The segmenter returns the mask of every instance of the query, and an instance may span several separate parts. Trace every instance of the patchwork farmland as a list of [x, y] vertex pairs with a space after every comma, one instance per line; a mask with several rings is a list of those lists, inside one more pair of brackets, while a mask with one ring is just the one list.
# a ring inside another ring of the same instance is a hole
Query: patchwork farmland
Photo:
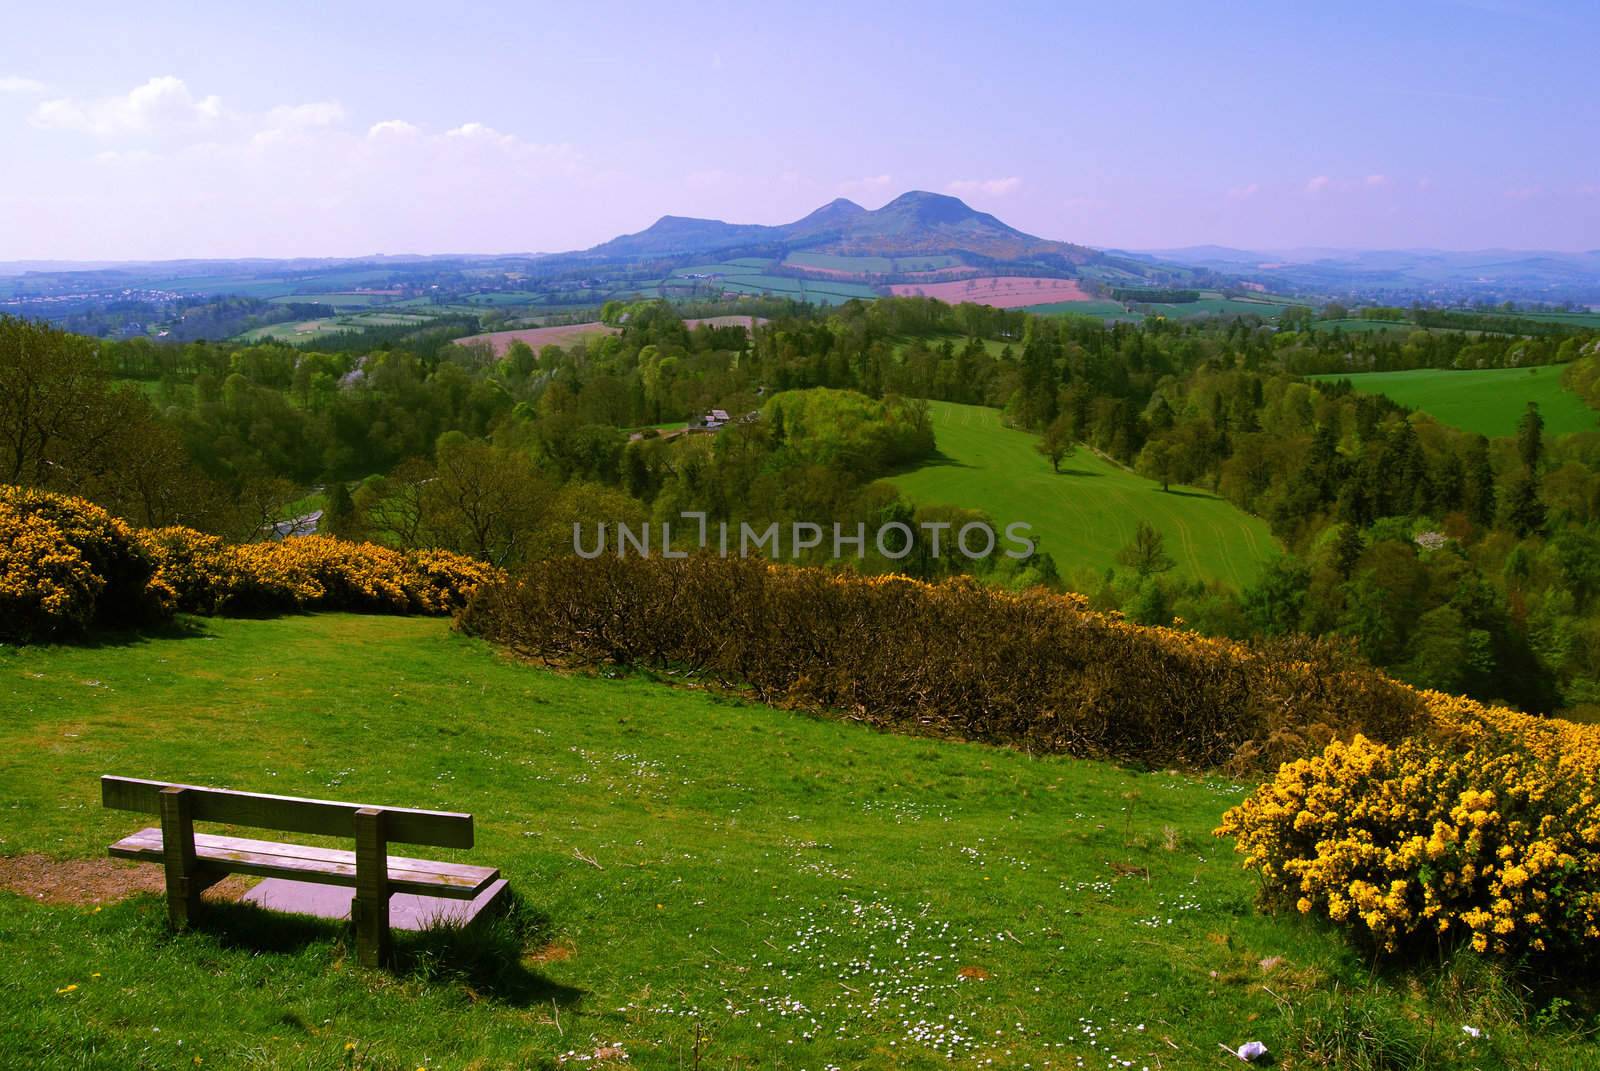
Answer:
[[[462, 344], [487, 343], [497, 356], [503, 355], [513, 342], [524, 342], [536, 351], [547, 345], [568, 346], [581, 339], [618, 334], [618, 329], [599, 322], [507, 330], [471, 336], [459, 340]], [[722, 316], [685, 320], [684, 324], [691, 331], [700, 326], [722, 327], [739, 326], [749, 329], [766, 322], [763, 318], [738, 315]]]
[[984, 276], [965, 280], [935, 281], [893, 285], [891, 289], [895, 296], [925, 296], [952, 304], [971, 302], [999, 308], [1022, 308], [1035, 305], [1074, 301], [1092, 301], [1092, 296], [1084, 291], [1076, 280], [1017, 276]]

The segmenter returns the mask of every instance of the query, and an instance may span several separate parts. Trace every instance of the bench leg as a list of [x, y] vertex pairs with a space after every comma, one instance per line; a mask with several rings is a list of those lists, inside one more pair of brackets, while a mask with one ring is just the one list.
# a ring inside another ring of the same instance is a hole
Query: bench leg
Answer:
[[210, 882], [201, 880], [195, 851], [191, 799], [184, 788], [171, 787], [161, 790], [160, 805], [166, 892], [170, 923], [175, 930], [187, 929], [199, 914], [201, 892]]
[[365, 967], [380, 967], [388, 961], [390, 950], [390, 923], [386, 839], [383, 826], [383, 811], [376, 808], [361, 808], [354, 815], [356, 847], [356, 892], [350, 911], [355, 930], [358, 962]]

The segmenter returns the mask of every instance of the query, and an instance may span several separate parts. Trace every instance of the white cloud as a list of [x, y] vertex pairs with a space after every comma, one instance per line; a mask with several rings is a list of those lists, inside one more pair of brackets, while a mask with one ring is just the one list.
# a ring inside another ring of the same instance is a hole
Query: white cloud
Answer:
[[1002, 196], [1010, 194], [1020, 187], [1022, 180], [1015, 176], [1000, 178], [956, 180], [949, 183], [946, 188], [949, 193], [960, 195], [983, 194], [994, 196]]
[[1306, 187], [1306, 192], [1312, 194], [1318, 194], [1328, 189], [1332, 181], [1328, 175], [1320, 175], [1314, 177], [1307, 182]]
[[270, 127], [281, 129], [285, 128], [331, 126], [343, 120], [345, 114], [342, 105], [333, 101], [321, 101], [297, 105], [284, 105], [272, 108], [267, 114], [267, 121]]
[[334, 101], [321, 101], [297, 105], [280, 105], [269, 110], [251, 139], [251, 143], [258, 147], [285, 141], [306, 141], [314, 132], [338, 125], [344, 118], [344, 108]]
[[468, 122], [446, 132], [446, 137], [460, 139], [464, 142], [491, 143], [508, 147], [514, 145], [518, 140], [512, 135], [502, 133], [480, 122]]
[[367, 130], [367, 138], [374, 139], [388, 137], [405, 138], [415, 136], [421, 132], [418, 127], [407, 121], [400, 119], [390, 119], [375, 123]]
[[1253, 197], [1260, 192], [1261, 186], [1257, 183], [1252, 182], [1244, 186], [1231, 188], [1228, 192], [1228, 197], [1235, 199], [1247, 199]]
[[135, 134], [159, 133], [177, 129], [204, 128], [223, 118], [222, 102], [216, 95], [197, 98], [182, 80], [171, 75], [153, 78], [124, 95], [88, 100], [61, 98], [43, 102], [35, 110], [32, 121], [38, 127], [83, 131], [101, 137]]
[[541, 169], [552, 169], [570, 173], [576, 171], [581, 157], [570, 145], [528, 142], [515, 135], [501, 132], [480, 122], [469, 122], [447, 131], [443, 137], [424, 139], [427, 143], [455, 150], [463, 157], [493, 167], [514, 163]]
[[18, 76], [0, 76], [0, 93], [33, 94], [43, 94], [46, 90], [44, 83], [34, 79]]
[[1391, 183], [1388, 176], [1384, 174], [1369, 174], [1364, 180], [1366, 185], [1371, 188], [1378, 188], [1387, 186]]
[[96, 135], [69, 167], [17, 174], [11, 196], [31, 209], [25, 225], [7, 234], [7, 243], [33, 243], [57, 256], [80, 250], [183, 257], [203, 248], [220, 255], [295, 255], [312, 250], [571, 248], [588, 235], [578, 221], [603, 214], [628, 171], [615, 176], [567, 144], [541, 144], [475, 121], [432, 131], [405, 119], [349, 115], [337, 101], [321, 100], [246, 111], [194, 93], [177, 78], [153, 80], [124, 96], [63, 95], [33, 116], [34, 124], [62, 134]]

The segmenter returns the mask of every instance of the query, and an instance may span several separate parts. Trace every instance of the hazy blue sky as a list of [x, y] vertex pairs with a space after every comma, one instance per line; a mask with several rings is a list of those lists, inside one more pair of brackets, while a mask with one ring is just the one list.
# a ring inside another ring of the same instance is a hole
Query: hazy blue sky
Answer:
[[949, 191], [1031, 233], [1100, 246], [1145, 248], [1190, 245], [1590, 249], [1600, 246], [1600, 3], [1541, 0], [1389, 0], [1385, 3], [873, 4], [337, 3], [10, 2], [0, 16], [0, 259], [330, 255], [400, 252], [564, 250], [643, 228], [664, 212], [782, 223], [842, 194], [873, 208], [908, 188]]

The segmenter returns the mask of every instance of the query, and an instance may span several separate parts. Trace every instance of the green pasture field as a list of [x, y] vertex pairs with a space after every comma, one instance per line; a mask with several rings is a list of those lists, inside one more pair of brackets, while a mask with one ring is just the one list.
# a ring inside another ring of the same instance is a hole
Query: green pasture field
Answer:
[[1249, 297], [1240, 299], [1249, 302], [1255, 302], [1274, 305], [1287, 306], [1305, 305], [1309, 307], [1309, 303], [1302, 299], [1287, 295], [1264, 292], [1251, 292]]
[[958, 257], [945, 255], [946, 256], [907, 256], [894, 258], [894, 271], [901, 272], [932, 271], [961, 265], [962, 261]]
[[894, 258], [878, 256], [845, 256], [808, 252], [795, 252], [789, 254], [785, 261], [787, 265], [799, 268], [813, 268], [848, 272], [877, 273], [888, 273], [895, 270]]
[[1021, 311], [1039, 315], [1079, 315], [1103, 318], [1115, 318], [1135, 322], [1142, 320], [1142, 316], [1136, 313], [1127, 312], [1121, 302], [1102, 300], [1068, 301], [1048, 303], [1024, 307]]
[[529, 291], [494, 291], [470, 294], [464, 299], [467, 304], [475, 306], [527, 305], [538, 302], [542, 297], [541, 293]]
[[398, 304], [391, 296], [366, 293], [322, 292], [305, 294], [291, 294], [274, 297], [268, 300], [275, 304], [311, 303], [328, 305], [335, 308], [364, 308], [376, 305]]
[[931, 271], [958, 265], [962, 262], [957, 257], [944, 255], [890, 257], [876, 256], [847, 256], [808, 252], [790, 253], [785, 262], [788, 266], [860, 273], [880, 273]]
[[[1255, 909], [1256, 882], [1209, 832], [1247, 787], [1227, 781], [896, 735], [634, 677], [558, 673], [518, 663], [432, 619], [325, 615], [264, 620], [189, 619], [166, 635], [110, 636], [84, 647], [0, 648], [4, 876], [28, 891], [0, 891], [0, 1067], [105, 1069], [659, 1069], [1202, 1068], [1239, 1066], [1218, 1048], [1260, 1039], [1275, 1054], [1336, 1040], [1400, 1047], [1435, 1037], [1433, 1067], [1592, 1069], [1600, 1051], [1581, 1031], [1524, 1027], [1474, 974], [1453, 967], [1373, 974], [1365, 954], [1317, 923]], [[97, 778], [105, 772], [314, 797], [472, 812], [477, 832], [471, 852], [414, 852], [498, 866], [521, 901], [509, 918], [480, 933], [398, 934], [395, 972], [358, 968], [344, 926], [212, 901], [193, 930], [170, 933], [160, 893], [116, 894], [135, 864], [106, 862], [105, 847], [151, 819], [101, 808]], [[92, 867], [102, 880], [74, 896], [69, 883]]]
[[1328, 320], [1320, 320], [1312, 321], [1311, 326], [1313, 330], [1330, 330], [1337, 328], [1347, 333], [1369, 333], [1389, 331], [1400, 331], [1409, 332], [1423, 329], [1408, 321], [1376, 320], [1350, 317]]
[[1117, 553], [1132, 539], [1138, 522], [1144, 519], [1162, 532], [1178, 573], [1243, 589], [1259, 575], [1263, 563], [1279, 549], [1265, 522], [1248, 515], [1208, 491], [1176, 487], [1170, 492], [1080, 446], [1056, 474], [1035, 447], [1037, 436], [1002, 425], [998, 410], [936, 401], [932, 405], [938, 458], [892, 480], [913, 502], [950, 504], [982, 510], [1000, 526], [1019, 520], [1031, 524], [1040, 549], [1050, 553], [1063, 573], [1081, 569], [1101, 571], [1115, 566]]
[[787, 277], [755, 274], [739, 276], [726, 281], [743, 285], [759, 287], [776, 292], [794, 292], [832, 294], [848, 298], [855, 297], [870, 299], [877, 297], [877, 292], [867, 285], [845, 281], [797, 279]]
[[720, 262], [697, 265], [692, 265], [675, 269], [671, 273], [671, 278], [681, 278], [692, 274], [701, 275], [748, 276], [758, 275], [761, 269], [732, 262]]
[[1600, 312], [1565, 313], [1561, 312], [1519, 312], [1512, 314], [1520, 318], [1566, 325], [1578, 328], [1593, 328], [1600, 327]]
[[771, 294], [819, 304], [842, 304], [855, 298], [874, 299], [877, 295], [870, 288], [849, 283], [823, 282], [814, 283], [778, 277], [749, 276], [721, 280], [720, 285], [725, 290], [746, 294]]
[[1157, 303], [1150, 305], [1155, 314], [1171, 318], [1185, 318], [1203, 316], [1259, 316], [1265, 319], [1274, 319], [1281, 313], [1283, 306], [1274, 302], [1224, 298], [1219, 296], [1203, 296], [1198, 301], [1185, 303]]
[[246, 342], [274, 341], [291, 342], [300, 342], [336, 332], [341, 329], [339, 318], [330, 317], [315, 320], [282, 322], [251, 329], [236, 336], [236, 340]]
[[1311, 321], [1312, 330], [1330, 330], [1337, 327], [1346, 333], [1362, 333], [1395, 332], [1409, 334], [1414, 332], [1435, 333], [1453, 333], [1476, 339], [1486, 337], [1505, 338], [1507, 333], [1455, 328], [1427, 328], [1406, 320], [1368, 320], [1352, 317], [1339, 319]]
[[237, 341], [252, 342], [271, 340], [289, 342], [302, 342], [346, 330], [358, 330], [369, 327], [413, 324], [421, 326], [433, 318], [425, 314], [391, 311], [375, 311], [339, 316], [332, 316], [313, 320], [278, 323], [252, 329], [235, 337]]
[[184, 278], [161, 282], [159, 286], [179, 293], [195, 295], [228, 294], [259, 298], [271, 301], [279, 297], [292, 294], [300, 284], [293, 281], [281, 279], [253, 280], [229, 276]]
[[1561, 385], [1563, 365], [1549, 365], [1529, 368], [1468, 370], [1427, 369], [1389, 372], [1315, 375], [1309, 378], [1322, 382], [1349, 378], [1355, 389], [1368, 394], [1382, 394], [1403, 405], [1427, 413], [1442, 423], [1493, 437], [1513, 435], [1529, 401], [1538, 402], [1547, 436], [1600, 429], [1600, 415], [1588, 408], [1578, 396]]
[[[904, 350], [916, 341], [920, 341], [930, 349], [937, 349], [949, 340], [958, 353], [968, 343], [968, 337], [957, 333], [951, 333], [919, 338], [907, 335], [893, 336], [892, 342], [897, 359], [903, 359]], [[985, 338], [979, 340], [990, 357], [1000, 358], [1009, 345], [1014, 358], [1021, 352], [1022, 344], [1020, 340], [1009, 341], [1002, 339]]]

